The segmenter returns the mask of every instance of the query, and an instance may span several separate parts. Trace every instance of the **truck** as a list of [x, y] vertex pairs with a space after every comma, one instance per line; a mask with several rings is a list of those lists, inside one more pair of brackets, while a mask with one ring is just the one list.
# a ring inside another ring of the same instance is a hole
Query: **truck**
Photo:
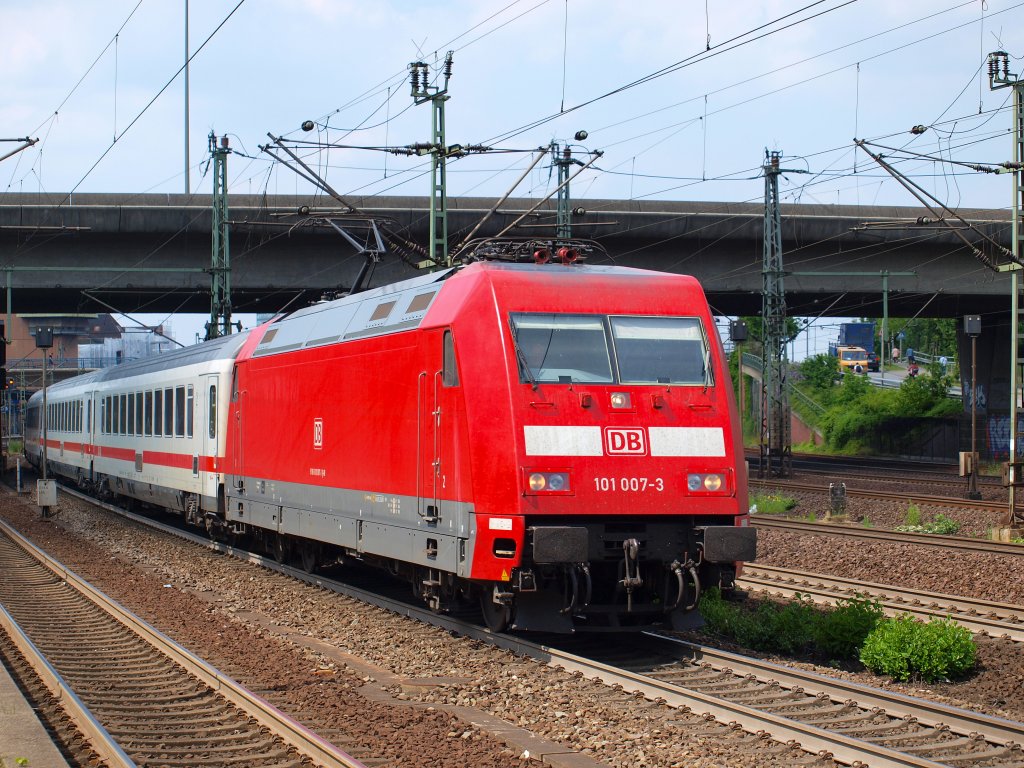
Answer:
[[867, 351], [875, 351], [875, 322], [852, 322], [840, 324], [838, 342], [837, 346], [860, 347]]
[[859, 347], [869, 352], [873, 352], [875, 348], [874, 344], [875, 322], [857, 322], [855, 323], [844, 323], [840, 324], [838, 341], [829, 343], [829, 354], [834, 357], [838, 357], [838, 348], [843, 347]]
[[829, 354], [835, 357], [840, 357], [839, 350], [845, 348], [858, 348], [865, 351], [867, 355], [867, 369], [871, 371], [879, 371], [878, 355], [874, 352], [875, 322], [852, 322], [840, 324], [838, 341], [829, 343]]

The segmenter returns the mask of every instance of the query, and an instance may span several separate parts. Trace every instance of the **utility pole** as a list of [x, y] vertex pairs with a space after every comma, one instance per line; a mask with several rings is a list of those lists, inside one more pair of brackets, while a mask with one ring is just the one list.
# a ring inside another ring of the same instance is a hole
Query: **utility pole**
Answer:
[[1009, 507], [1006, 525], [1010, 530], [1024, 528], [1024, 516], [1017, 511], [1015, 487], [1024, 482], [1021, 476], [1022, 464], [1018, 457], [1018, 415], [1022, 407], [1021, 399], [1024, 394], [1021, 389], [1024, 378], [1024, 359], [1021, 355], [1020, 346], [1024, 320], [1024, 297], [1022, 293], [1021, 267], [1020, 260], [1024, 252], [1022, 241], [1024, 235], [1024, 126], [1024, 84], [1018, 75], [1010, 73], [1008, 67], [1008, 54], [1003, 51], [989, 53], [988, 61], [990, 89], [994, 90], [1009, 87], [1013, 89], [1012, 133], [1013, 143], [1013, 161], [1008, 167], [1013, 174], [1012, 235], [1012, 255], [1010, 263], [998, 265], [999, 271], [1009, 271], [1011, 276], [1011, 372], [1009, 458], [1007, 469], [1009, 484]]
[[765, 182], [765, 214], [764, 218], [763, 277], [763, 344], [764, 366], [762, 374], [760, 449], [759, 477], [789, 477], [792, 473], [791, 416], [786, 387], [785, 345], [786, 313], [781, 236], [781, 215], [778, 197], [778, 176], [784, 172], [805, 172], [780, 167], [781, 153], [772, 150], [767, 156], [768, 161], [763, 167]]
[[213, 166], [213, 190], [211, 231], [212, 237], [211, 282], [211, 304], [210, 319], [206, 324], [206, 341], [232, 333], [230, 286], [230, 266], [227, 178], [227, 157], [230, 153], [228, 137], [222, 135], [219, 146], [215, 135], [212, 131], [209, 135], [209, 149]]
[[[560, 150], [558, 143], [552, 142], [550, 146], [554, 163], [558, 169], [558, 177], [556, 219], [556, 241], [567, 241], [572, 239], [572, 219], [574, 211], [571, 207], [570, 184], [569, 186], [571, 165], [585, 166], [582, 161], [574, 159], [569, 145]], [[580, 130], [575, 135], [575, 140], [584, 141], [588, 135], [586, 131]]]
[[189, 41], [189, 0], [185, 0], [184, 7], [184, 132], [184, 192], [186, 196], [191, 195], [190, 182], [189, 126], [190, 122], [189, 113]]
[[449, 258], [447, 242], [447, 223], [446, 158], [451, 154], [461, 154], [462, 147], [448, 148], [445, 142], [445, 102], [450, 98], [447, 94], [448, 84], [451, 76], [453, 51], [449, 51], [446, 56], [443, 71], [444, 85], [440, 87], [429, 85], [429, 66], [423, 62], [410, 63], [411, 94], [417, 106], [428, 101], [432, 104], [432, 136], [430, 144], [415, 145], [418, 154], [431, 154], [432, 176], [429, 231], [429, 257], [434, 264], [440, 264], [443, 258], [447, 264]]

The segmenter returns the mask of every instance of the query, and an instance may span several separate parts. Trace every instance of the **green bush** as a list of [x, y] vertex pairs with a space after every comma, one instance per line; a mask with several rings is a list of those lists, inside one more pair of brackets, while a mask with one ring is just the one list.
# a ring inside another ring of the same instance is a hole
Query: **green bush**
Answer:
[[810, 646], [813, 635], [813, 628], [818, 613], [810, 600], [798, 595], [796, 599], [780, 607], [772, 602], [761, 603], [753, 613], [747, 612], [738, 606], [725, 601], [717, 589], [711, 589], [703, 594], [700, 604], [700, 610], [708, 631], [734, 638], [738, 642], [752, 649], [765, 652], [792, 654], [798, 653]]
[[927, 682], [946, 680], [963, 674], [974, 666], [976, 658], [976, 648], [971, 632], [948, 618], [931, 620], [926, 624], [906, 614], [892, 619], [883, 619], [867, 637], [861, 650], [860, 659], [864, 665], [875, 672], [888, 675], [899, 681], [907, 681], [913, 677], [919, 677]]
[[921, 522], [921, 512], [919, 507], [915, 504], [911, 503], [908, 507], [905, 517], [905, 524], [908, 526], [919, 526]]
[[705, 591], [702, 595], [700, 600], [699, 609], [705, 622], [705, 627], [708, 631], [718, 634], [729, 636], [735, 636], [735, 626], [738, 614], [737, 608], [724, 600], [719, 589], [715, 587]]
[[831, 659], [855, 659], [865, 639], [883, 617], [883, 611], [879, 602], [859, 595], [855, 597], [839, 600], [833, 609], [824, 613], [816, 623], [813, 632], [815, 645]]

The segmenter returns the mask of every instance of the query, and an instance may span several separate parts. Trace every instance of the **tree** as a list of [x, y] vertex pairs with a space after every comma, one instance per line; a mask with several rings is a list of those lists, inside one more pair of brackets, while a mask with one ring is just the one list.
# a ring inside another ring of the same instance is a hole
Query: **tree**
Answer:
[[900, 347], [905, 350], [912, 349], [934, 355], [945, 355], [955, 356], [957, 345], [956, 319], [948, 318], [913, 318], [909, 319], [889, 319], [889, 335], [895, 338], [901, 331], [906, 335]]
[[[742, 318], [747, 324], [750, 337], [763, 342], [764, 334], [764, 325], [762, 316], [749, 316]], [[806, 320], [802, 324], [795, 318], [787, 317], [785, 326], [784, 343], [789, 343], [795, 339], [803, 329], [808, 324]]]
[[838, 359], [828, 354], [819, 354], [805, 359], [800, 365], [800, 372], [806, 382], [816, 389], [821, 390], [831, 389], [838, 374]]

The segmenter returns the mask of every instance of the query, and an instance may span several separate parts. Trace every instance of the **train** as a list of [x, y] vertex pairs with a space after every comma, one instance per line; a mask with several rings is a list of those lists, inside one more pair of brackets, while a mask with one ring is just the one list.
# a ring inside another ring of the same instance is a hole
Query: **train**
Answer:
[[34, 394], [26, 407], [25, 451], [31, 464], [89, 492], [136, 506], [169, 510], [221, 540], [245, 543], [306, 571], [353, 562], [373, 564], [410, 583], [416, 596], [438, 612], [476, 605], [490, 629], [548, 632], [609, 631], [699, 627], [698, 598], [709, 587], [733, 589], [738, 570], [756, 555], [756, 532], [749, 524], [747, 476], [736, 405], [726, 357], [702, 288], [694, 277], [609, 265], [519, 262], [481, 259], [304, 307], [243, 332], [68, 379]]

